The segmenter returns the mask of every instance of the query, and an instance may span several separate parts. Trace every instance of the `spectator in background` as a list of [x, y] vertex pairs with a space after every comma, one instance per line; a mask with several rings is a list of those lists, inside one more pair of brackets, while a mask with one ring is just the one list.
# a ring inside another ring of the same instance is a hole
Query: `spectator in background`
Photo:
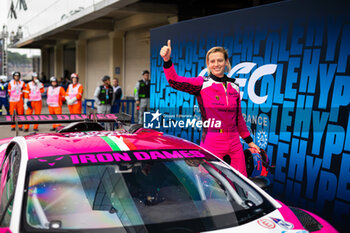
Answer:
[[[65, 83], [65, 79], [62, 77], [61, 77], [57, 80], [57, 78], [55, 77], [57, 81], [57, 84], [59, 86], [63, 86]], [[50, 83], [52, 83], [51, 80], [52, 76], [50, 79]]]
[[106, 75], [102, 78], [103, 85], [98, 86], [95, 91], [94, 94], [95, 104], [96, 102], [97, 108], [97, 113], [102, 114], [106, 114], [110, 113], [111, 109], [111, 105], [113, 100], [113, 94], [114, 94], [112, 86], [110, 84], [110, 77]]
[[1, 77], [0, 75], [0, 115], [2, 115], [2, 106], [4, 106], [6, 110], [6, 114], [9, 114], [9, 110], [8, 93], [8, 83], [6, 82], [7, 80], [7, 76], [2, 75]]
[[[57, 81], [57, 86], [59, 86], [64, 87], [62, 88], [66, 91], [68, 87], [67, 79], [64, 77], [60, 77]], [[50, 81], [51, 83], [51, 78]]]
[[[32, 115], [33, 113], [37, 115], [41, 114], [42, 104], [42, 98], [41, 93], [45, 92], [44, 91], [44, 86], [40, 81], [38, 77], [37, 73], [33, 73], [32, 76], [32, 81], [29, 82], [26, 86], [23, 92], [24, 92], [24, 108], [26, 115]], [[29, 124], [24, 125], [24, 132], [28, 132], [29, 128]], [[39, 131], [38, 128], [38, 124], [34, 124], [34, 131]]]
[[65, 83], [69, 85], [71, 83], [71, 79], [68, 77], [65, 78]]
[[66, 82], [67, 86], [72, 83], [70, 78], [68, 77], [64, 78], [66, 79]]
[[44, 72], [41, 72], [41, 80], [44, 85], [47, 81], [47, 78]]
[[64, 78], [64, 85], [61, 86], [63, 87], [66, 92], [68, 88], [68, 87], [71, 82], [69, 77], [65, 77], [67, 78]]
[[[9, 100], [10, 104], [9, 108], [11, 116], [15, 110], [19, 116], [24, 114], [23, 101], [23, 91], [25, 87], [25, 83], [24, 82], [20, 80], [21, 76], [20, 72], [14, 72], [13, 75], [13, 80], [10, 81], [8, 86]], [[16, 126], [15, 125], [11, 125], [12, 131], [14, 131]], [[17, 125], [19, 126], [19, 130], [22, 130], [22, 125]]]
[[[47, 92], [47, 102], [50, 115], [51, 114], [62, 114], [62, 101], [66, 100], [65, 99], [66, 94], [63, 87], [57, 85], [57, 80], [54, 76], [50, 78], [51, 86], [48, 87]], [[50, 131], [55, 131], [58, 126], [59, 128], [60, 124], [53, 124], [52, 129], [51, 127]]]
[[145, 111], [149, 111], [150, 107], [150, 75], [148, 70], [146, 70], [142, 72], [143, 79], [139, 80], [134, 90], [134, 95], [136, 102], [136, 104], [139, 109], [138, 123], [143, 125], [143, 116]]
[[72, 83], [68, 85], [68, 87], [66, 93], [66, 99], [68, 107], [70, 114], [81, 114], [82, 104], [83, 87], [79, 82], [79, 78], [78, 74], [74, 73], [71, 75], [71, 79]]
[[118, 113], [120, 108], [120, 102], [122, 95], [122, 90], [120, 86], [119, 85], [119, 80], [117, 78], [113, 78], [112, 83], [113, 93], [113, 97], [114, 95], [111, 111], [111, 113]]

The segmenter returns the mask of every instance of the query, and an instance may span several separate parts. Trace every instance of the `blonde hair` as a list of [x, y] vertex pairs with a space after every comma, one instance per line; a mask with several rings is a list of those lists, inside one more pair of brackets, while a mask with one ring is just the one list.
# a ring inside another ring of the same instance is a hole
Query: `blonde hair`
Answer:
[[224, 54], [224, 55], [225, 63], [227, 60], [228, 64], [226, 67], [225, 72], [229, 72], [231, 69], [230, 61], [229, 61], [228, 57], [228, 53], [226, 49], [223, 47], [217, 46], [212, 48], [207, 52], [206, 56], [207, 72], [209, 76], [210, 74], [210, 70], [208, 66], [209, 55], [216, 52], [220, 52]]

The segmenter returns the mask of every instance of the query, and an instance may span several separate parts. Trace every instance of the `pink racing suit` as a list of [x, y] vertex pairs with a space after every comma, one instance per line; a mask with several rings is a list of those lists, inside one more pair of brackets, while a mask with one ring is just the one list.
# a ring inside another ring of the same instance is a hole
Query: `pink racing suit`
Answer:
[[170, 61], [164, 63], [164, 72], [170, 86], [178, 90], [192, 94], [196, 96], [200, 109], [203, 122], [208, 119], [221, 121], [221, 127], [217, 128], [211, 127], [207, 128], [203, 128], [201, 141], [200, 145], [222, 159], [227, 155], [230, 157], [230, 165], [247, 177], [244, 153], [239, 137], [240, 136], [248, 143], [253, 142], [241, 112], [239, 85], [234, 83], [235, 79], [226, 77], [220, 78], [213, 75], [209, 77], [200, 77], [189, 78], [178, 76], [170, 59]]

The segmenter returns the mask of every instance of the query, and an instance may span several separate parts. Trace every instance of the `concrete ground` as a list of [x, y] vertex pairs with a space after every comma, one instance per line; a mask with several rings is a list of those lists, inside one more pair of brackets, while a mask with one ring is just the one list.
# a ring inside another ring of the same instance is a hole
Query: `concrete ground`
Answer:
[[[6, 126], [0, 125], [0, 139], [10, 137], [14, 137], [15, 135], [15, 131], [11, 131], [11, 127], [10, 125]], [[47, 132], [51, 132], [49, 131], [52, 127], [52, 124], [40, 124], [39, 127], [39, 133]], [[19, 131], [19, 135], [26, 135], [34, 132], [33, 129], [33, 125], [30, 125], [29, 132]], [[49, 114], [47, 105], [44, 105], [42, 108], [42, 114]], [[64, 114], [68, 114], [69, 113], [67, 105], [63, 105], [62, 113]], [[3, 107], [3, 112], [6, 113], [6, 111]], [[68, 124], [62, 124], [63, 126]]]

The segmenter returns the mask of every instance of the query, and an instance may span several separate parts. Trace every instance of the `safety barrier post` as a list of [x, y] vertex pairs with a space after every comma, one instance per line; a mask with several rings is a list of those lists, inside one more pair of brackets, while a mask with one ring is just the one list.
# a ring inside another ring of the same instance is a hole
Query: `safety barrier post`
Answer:
[[[83, 111], [85, 115], [87, 112], [87, 107], [89, 107], [93, 109], [94, 109], [94, 104], [95, 100], [93, 99], [85, 99], [83, 103]], [[88, 106], [87, 103], [91, 103], [91, 106]]]

